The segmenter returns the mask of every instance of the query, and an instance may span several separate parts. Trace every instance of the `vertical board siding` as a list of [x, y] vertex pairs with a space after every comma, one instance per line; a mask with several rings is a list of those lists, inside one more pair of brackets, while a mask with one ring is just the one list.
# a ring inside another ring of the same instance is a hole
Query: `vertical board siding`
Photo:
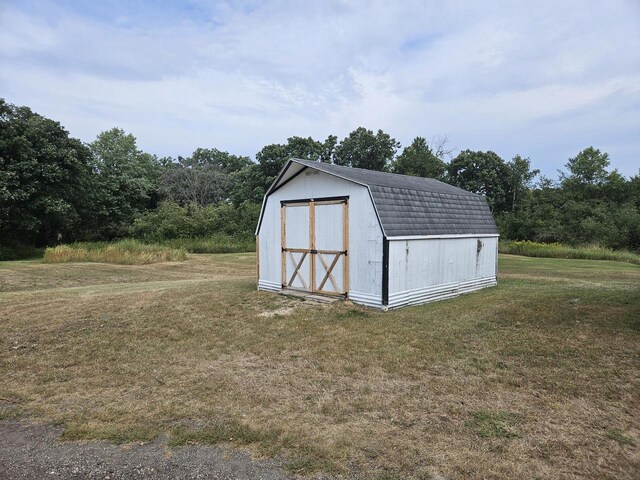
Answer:
[[391, 241], [389, 248], [389, 307], [396, 307], [408, 304], [440, 299], [492, 285], [496, 283], [497, 237], [478, 237], [476, 238], [445, 238]]
[[[382, 257], [382, 232], [367, 188], [363, 186], [323, 173], [308, 169], [277, 190], [267, 198], [262, 226], [259, 233], [260, 265], [259, 289], [272, 290], [276, 284], [281, 285], [282, 272], [281, 261], [281, 235], [280, 202], [289, 200], [348, 196], [349, 220], [348, 242], [349, 240], [348, 285], [349, 297], [354, 301], [372, 306], [379, 305], [381, 301]], [[309, 207], [286, 207], [287, 246], [293, 248], [292, 242], [302, 243], [304, 237], [305, 247], [309, 242]], [[322, 219], [315, 224], [332, 225], [336, 223], [341, 229], [344, 214], [338, 206], [315, 205], [315, 216]], [[338, 250], [342, 250], [343, 236], [331, 234], [332, 227], [324, 231], [316, 228], [316, 242], [322, 241]], [[306, 216], [306, 220], [300, 219], [300, 232], [294, 235], [292, 223], [298, 222], [296, 213], [289, 216], [290, 211], [298, 211]], [[324, 269], [318, 260], [316, 277], [317, 281], [322, 280]], [[334, 271], [344, 270], [344, 259], [339, 259]], [[333, 259], [327, 255], [325, 261], [329, 262]]]

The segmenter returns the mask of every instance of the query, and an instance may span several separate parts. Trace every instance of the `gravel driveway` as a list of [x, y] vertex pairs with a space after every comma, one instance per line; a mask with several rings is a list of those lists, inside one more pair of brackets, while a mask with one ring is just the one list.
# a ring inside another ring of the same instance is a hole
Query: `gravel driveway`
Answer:
[[216, 446], [190, 446], [169, 449], [161, 439], [150, 443], [119, 446], [103, 441], [79, 442], [63, 442], [58, 440], [62, 429], [18, 420], [0, 420], [0, 479], [188, 479], [253, 479], [276, 480], [294, 478], [283, 471], [275, 461], [267, 460], [253, 461], [247, 452]]

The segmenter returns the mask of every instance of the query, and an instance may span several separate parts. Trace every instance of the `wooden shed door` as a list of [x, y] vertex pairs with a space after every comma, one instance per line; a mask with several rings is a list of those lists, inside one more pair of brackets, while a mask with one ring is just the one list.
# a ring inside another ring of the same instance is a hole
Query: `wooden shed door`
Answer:
[[349, 288], [348, 257], [348, 198], [321, 199], [286, 202], [281, 203], [282, 271], [282, 287], [324, 294], [346, 296]]

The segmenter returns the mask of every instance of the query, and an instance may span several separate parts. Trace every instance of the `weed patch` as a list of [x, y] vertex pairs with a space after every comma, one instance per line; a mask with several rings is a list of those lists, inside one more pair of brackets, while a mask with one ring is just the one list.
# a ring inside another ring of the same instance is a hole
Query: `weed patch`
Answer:
[[499, 252], [508, 254], [535, 257], [599, 260], [610, 260], [630, 263], [640, 265], [640, 254], [627, 251], [614, 250], [604, 247], [596, 245], [580, 246], [572, 246], [556, 243], [541, 243], [529, 241], [510, 241], [506, 240], [499, 243]]
[[486, 438], [494, 437], [501, 438], [514, 438], [519, 436], [515, 429], [519, 418], [515, 415], [507, 412], [482, 410], [471, 413], [473, 418], [468, 424], [479, 437]]
[[320, 466], [315, 458], [311, 456], [296, 456], [284, 464], [285, 469], [291, 473], [298, 475], [307, 475], [315, 472], [321, 469]]
[[280, 434], [275, 431], [264, 431], [250, 427], [242, 423], [230, 421], [223, 421], [217, 420], [199, 428], [181, 427], [174, 430], [170, 442], [170, 446], [179, 446], [188, 444], [201, 443], [208, 444], [229, 443], [241, 446], [251, 445], [262, 441], [266, 443], [276, 441]]
[[630, 437], [623, 434], [620, 430], [616, 429], [612, 429], [607, 432], [606, 437], [617, 442], [621, 445], [625, 445], [634, 446], [636, 445], [635, 441]]
[[127, 265], [140, 265], [171, 261], [182, 261], [186, 259], [186, 250], [157, 245], [149, 245], [133, 240], [123, 240], [113, 243], [79, 243], [47, 248], [43, 259], [44, 263], [94, 262]]

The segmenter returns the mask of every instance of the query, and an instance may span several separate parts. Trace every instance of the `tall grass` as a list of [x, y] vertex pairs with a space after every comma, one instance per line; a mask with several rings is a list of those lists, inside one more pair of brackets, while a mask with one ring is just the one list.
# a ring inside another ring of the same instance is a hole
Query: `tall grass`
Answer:
[[47, 248], [44, 254], [43, 263], [90, 262], [107, 263], [129, 265], [139, 265], [170, 261], [182, 261], [186, 259], [186, 250], [179, 248], [174, 248], [162, 245], [153, 245], [145, 244], [135, 240], [122, 240], [114, 243], [98, 242], [90, 242], [70, 244]]
[[168, 261], [180, 261], [186, 259], [186, 253], [238, 253], [255, 251], [255, 238], [251, 236], [237, 237], [220, 234], [206, 237], [190, 238], [180, 238], [156, 241], [122, 240], [113, 243], [105, 242], [84, 242], [57, 246], [45, 249], [43, 262], [48, 263], [79, 262], [96, 262], [133, 265], [138, 264], [147, 264]]
[[627, 251], [618, 251], [595, 245], [575, 247], [556, 243], [540, 243], [529, 241], [500, 241], [499, 248], [500, 253], [510, 254], [533, 257], [562, 258], [597, 260], [610, 260], [630, 263], [640, 265], [640, 255]]

